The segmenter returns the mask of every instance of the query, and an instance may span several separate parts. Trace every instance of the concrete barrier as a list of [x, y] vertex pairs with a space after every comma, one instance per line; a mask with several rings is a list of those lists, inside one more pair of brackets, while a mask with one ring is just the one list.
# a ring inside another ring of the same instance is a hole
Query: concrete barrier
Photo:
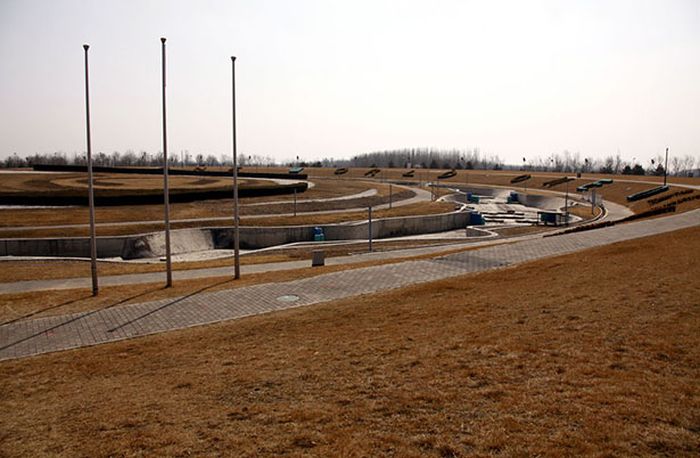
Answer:
[[[444, 214], [389, 218], [372, 220], [372, 237], [376, 239], [447, 231], [464, 228], [468, 224], [469, 213], [455, 212]], [[6, 239], [0, 240], [0, 256], [90, 257], [90, 245], [88, 236], [75, 238], [64, 238]], [[164, 231], [130, 236], [97, 237], [97, 256], [101, 258], [118, 257], [128, 259], [160, 257], [165, 255]], [[179, 254], [216, 249], [228, 249], [233, 247], [233, 228], [200, 228], [171, 230], [171, 254]], [[297, 242], [313, 241], [313, 230], [316, 225], [267, 227], [240, 227], [240, 246], [244, 249], [255, 249]], [[326, 240], [355, 240], [368, 238], [368, 221], [353, 222], [322, 225]]]
[[[47, 238], [25, 239], [6, 239], [0, 241], [2, 248], [0, 251], [1, 256], [46, 256], [69, 257], [90, 257], [90, 242], [88, 237], [81, 237], [79, 238], [57, 238], [51, 239]], [[97, 237], [97, 256], [102, 258], [111, 257], [117, 257], [121, 255], [124, 242], [127, 237]]]
[[[375, 219], [372, 224], [372, 237], [376, 239], [447, 231], [464, 228], [469, 220], [469, 213], [455, 212], [445, 214]], [[289, 243], [305, 241], [313, 241], [313, 229], [318, 225], [307, 225], [303, 226], [253, 227], [240, 227], [240, 244], [242, 248], [249, 249], [264, 248]], [[326, 241], [368, 239], [368, 220], [343, 223], [321, 225]], [[230, 248], [232, 244], [232, 228], [211, 228], [216, 248]]]

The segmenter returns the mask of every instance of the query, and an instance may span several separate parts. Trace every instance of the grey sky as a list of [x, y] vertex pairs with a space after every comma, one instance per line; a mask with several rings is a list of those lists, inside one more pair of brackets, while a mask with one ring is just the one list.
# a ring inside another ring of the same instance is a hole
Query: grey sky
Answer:
[[61, 151], [70, 153], [85, 150], [82, 43], [90, 43], [93, 144], [94, 151], [160, 150], [160, 36], [168, 37], [169, 150], [175, 152], [230, 154], [230, 55], [237, 55], [239, 150], [245, 154], [271, 155], [274, 159], [340, 157], [373, 150], [419, 146], [474, 148], [514, 163], [523, 157], [571, 150], [593, 158], [620, 151], [626, 157], [652, 157], [670, 145], [672, 153], [700, 155], [700, 1], [674, 1], [436, 1], [399, 0], [295, 1], [74, 1], [0, 0], [0, 155]]

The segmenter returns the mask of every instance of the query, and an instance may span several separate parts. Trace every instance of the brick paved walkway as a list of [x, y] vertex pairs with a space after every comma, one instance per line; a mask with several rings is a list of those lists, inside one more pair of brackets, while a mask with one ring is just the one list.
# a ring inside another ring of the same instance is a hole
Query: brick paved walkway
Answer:
[[[677, 215], [584, 232], [499, 245], [428, 260], [414, 261], [343, 271], [289, 282], [259, 285], [216, 292], [194, 294], [187, 296], [137, 304], [116, 306], [101, 310], [51, 317], [16, 321], [0, 326], [0, 360], [22, 357], [103, 343], [233, 319], [402, 287], [413, 284], [488, 270], [607, 244], [700, 225], [700, 210]], [[290, 295], [299, 299], [289, 302]]]

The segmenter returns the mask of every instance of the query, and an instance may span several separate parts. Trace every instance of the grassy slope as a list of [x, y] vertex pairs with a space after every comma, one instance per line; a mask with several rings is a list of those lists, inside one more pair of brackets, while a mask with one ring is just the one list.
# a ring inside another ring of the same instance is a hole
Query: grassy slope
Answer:
[[[333, 169], [307, 169], [316, 186], [299, 196], [298, 212], [364, 207], [388, 201], [389, 186], [383, 183], [384, 179], [401, 179], [402, 169], [391, 169], [370, 183], [363, 176], [364, 169], [352, 169], [342, 178], [331, 178]], [[0, 226], [25, 226], [63, 224], [88, 221], [87, 208], [73, 207], [58, 212], [54, 209], [41, 209], [1, 210]], [[458, 171], [458, 175], [448, 180], [441, 180], [442, 184], [463, 185], [467, 183], [472, 185], [493, 184], [536, 193], [543, 189], [542, 184], [563, 174], [538, 174], [526, 183], [511, 186], [510, 179], [522, 172], [516, 171]], [[99, 207], [96, 212], [96, 218], [99, 223], [122, 221], [159, 221], [162, 217], [162, 205], [140, 205], [124, 207]], [[171, 219], [177, 219], [231, 216], [232, 201], [224, 199], [172, 204]], [[611, 185], [607, 185], [598, 190], [605, 200], [627, 205], [626, 195], [656, 186], [661, 179], [657, 177], [609, 176], [616, 181]], [[31, 189], [58, 192], [62, 189], [50, 180], [56, 180], [54, 175], [7, 175], [0, 188], [13, 191]], [[252, 203], [286, 201], [289, 203], [255, 206], [242, 206], [242, 215], [260, 215], [292, 212], [291, 195], [257, 198], [243, 199], [243, 204]], [[2, 237], [51, 236], [79, 236], [87, 234], [87, 229], [60, 229], [33, 233], [21, 232], [3, 232]], [[376, 196], [345, 201], [304, 203], [305, 199], [336, 197], [360, 192], [374, 187], [380, 193]], [[98, 234], [136, 233], [148, 230], [158, 230], [160, 226], [156, 224], [151, 227], [143, 227], [98, 229]], [[434, 180], [443, 170], [420, 170], [416, 173], [415, 184]], [[593, 181], [600, 176], [586, 174], [581, 178], [569, 183], [569, 190], [574, 196], [576, 186]], [[630, 205], [633, 211], [639, 213], [653, 208], [645, 200]], [[700, 207], [700, 199], [679, 206], [678, 212]], [[696, 178], [673, 178], [669, 182], [699, 184], [700, 180]], [[559, 185], [550, 189], [561, 192], [566, 190], [566, 185]], [[394, 187], [393, 192], [396, 197], [407, 191]], [[182, 224], [177, 227], [192, 227], [203, 223]], [[628, 183], [620, 180], [640, 180], [646, 183]], [[77, 179], [80, 174], [64, 174], [71, 179]], [[104, 178], [112, 181], [111, 175]], [[672, 191], [680, 190], [672, 186]], [[700, 196], [700, 191], [694, 193]]]
[[[318, 180], [316, 185], [299, 196], [297, 211], [302, 212], [363, 207], [389, 201], [389, 186], [379, 183], [375, 184], [361, 181]], [[1, 209], [0, 227], [70, 224], [87, 221], [89, 209], [81, 207], [69, 207], [57, 212], [55, 208], [19, 209]], [[160, 221], [163, 216], [163, 205], [135, 205], [131, 206], [100, 207], [96, 209], [96, 222], [101, 223], [123, 221]], [[171, 207], [171, 216], [173, 220], [182, 219], [231, 216], [233, 207], [232, 199], [223, 199], [184, 203], [174, 203]], [[293, 211], [292, 195], [284, 195], [241, 199], [241, 215], [251, 215], [289, 213]], [[366, 191], [371, 188], [377, 189], [377, 195], [369, 197], [329, 202], [306, 202], [312, 199], [320, 199], [351, 195]], [[395, 199], [411, 197], [413, 192], [395, 188], [391, 191]], [[258, 204], [265, 202], [288, 202], [268, 205], [245, 205]], [[66, 236], [71, 234], [65, 230], [61, 230]], [[7, 237], [8, 232], [3, 232], [2, 236]]]
[[700, 445], [700, 266], [693, 254], [700, 252], [700, 229], [696, 228], [531, 263], [519, 267], [416, 286], [411, 288], [86, 349], [0, 363], [0, 455], [199, 455], [229, 453], [252, 456], [314, 453], [319, 455], [362, 456], [392, 454], [400, 456], [521, 455], [647, 455], [697, 456]]

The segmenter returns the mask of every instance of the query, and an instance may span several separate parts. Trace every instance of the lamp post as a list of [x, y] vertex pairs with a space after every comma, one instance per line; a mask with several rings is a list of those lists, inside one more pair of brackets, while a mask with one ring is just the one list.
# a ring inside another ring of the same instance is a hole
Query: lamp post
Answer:
[[240, 279], [240, 248], [239, 238], [240, 234], [239, 229], [239, 213], [238, 190], [238, 178], [237, 155], [236, 114], [235, 91], [235, 56], [231, 56], [232, 68], [232, 132], [233, 154], [233, 179], [234, 211], [234, 279]]
[[389, 187], [389, 209], [392, 209], [393, 197], [392, 189], [392, 185], [390, 182]]
[[88, 53], [89, 45], [84, 43], [85, 81], [86, 120], [87, 146], [87, 160], [88, 182], [89, 215], [90, 237], [91, 272], [92, 282], [92, 296], [98, 295], [98, 283], [96, 259], [96, 238], [95, 219], [94, 198], [91, 141], [90, 119], [89, 98], [89, 83], [88, 60]]
[[667, 146], [665, 153], [666, 153], [664, 171], [664, 186], [668, 185], [667, 184], [667, 178], [668, 160], [668, 153], [669, 149]]
[[568, 199], [569, 181], [567, 176], [566, 185], [565, 204], [565, 223], [568, 227], [569, 223], [568, 204]]
[[368, 208], [368, 248], [369, 252], [372, 252], [372, 208], [370, 205]]
[[468, 181], [468, 172], [467, 161], [465, 157], [462, 157], [462, 161], [464, 164], [465, 182], [465, 192], [467, 191]]
[[170, 228], [169, 205], [169, 178], [168, 174], [169, 166], [168, 162], [167, 141], [166, 114], [166, 37], [161, 37], [162, 63], [162, 103], [163, 157], [164, 163], [163, 167], [164, 187], [164, 208], [165, 230], [166, 269], [166, 287], [172, 287], [172, 273], [170, 241]]

